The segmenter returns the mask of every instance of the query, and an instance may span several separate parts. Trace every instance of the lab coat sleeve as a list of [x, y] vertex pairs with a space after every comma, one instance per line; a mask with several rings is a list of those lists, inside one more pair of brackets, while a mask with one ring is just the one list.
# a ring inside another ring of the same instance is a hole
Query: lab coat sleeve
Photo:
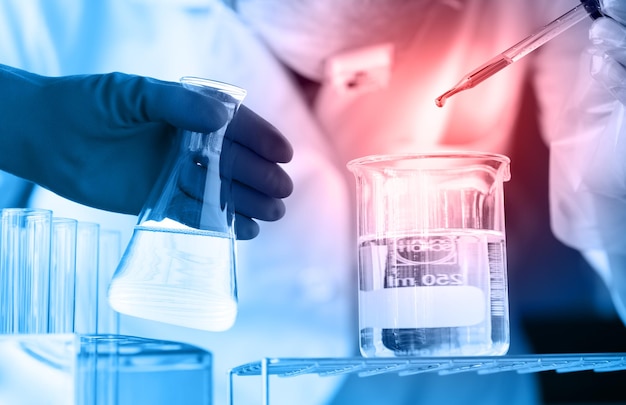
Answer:
[[590, 72], [592, 58], [588, 36], [591, 19], [582, 22], [546, 45], [540, 52], [536, 61], [534, 83], [538, 98], [543, 136], [550, 149], [550, 204], [551, 226], [556, 237], [567, 245], [579, 250], [604, 280], [611, 294], [617, 311], [626, 323], [626, 279], [626, 245], [623, 230], [626, 225], [626, 168], [624, 164], [626, 153], [626, 127], [623, 122], [625, 115], [624, 106], [618, 101], [599, 83], [592, 78]]

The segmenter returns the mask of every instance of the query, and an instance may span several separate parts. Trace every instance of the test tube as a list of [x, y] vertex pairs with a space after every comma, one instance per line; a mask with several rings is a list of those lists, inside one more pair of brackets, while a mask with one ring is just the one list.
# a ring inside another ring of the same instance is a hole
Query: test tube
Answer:
[[2, 299], [2, 333], [46, 333], [48, 329], [49, 299], [49, 277], [52, 211], [39, 209], [5, 208], [1, 214], [0, 271]]
[[100, 229], [100, 233], [98, 281], [98, 323], [97, 334], [119, 334], [119, 314], [111, 308], [107, 298], [107, 294], [108, 286], [116, 269], [121, 257], [121, 235], [118, 231], [107, 229]]
[[97, 333], [98, 317], [98, 277], [99, 255], [99, 242], [100, 226], [94, 223], [79, 221], [77, 228], [76, 261], [76, 286], [75, 317], [74, 332], [81, 334], [93, 334]]
[[52, 230], [52, 242], [50, 276], [50, 304], [49, 333], [71, 333], [74, 329], [75, 281], [76, 277], [76, 253], [77, 221], [73, 219], [53, 217]]

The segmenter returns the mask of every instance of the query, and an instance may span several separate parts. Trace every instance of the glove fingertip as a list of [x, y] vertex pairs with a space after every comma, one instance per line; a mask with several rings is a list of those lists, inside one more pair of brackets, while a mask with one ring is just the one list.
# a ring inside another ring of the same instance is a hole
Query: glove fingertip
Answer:
[[206, 133], [215, 131], [225, 125], [229, 118], [229, 114], [226, 108], [220, 101], [184, 87], [180, 83], [159, 81], [159, 80], [146, 78], [142, 82], [142, 98], [147, 117], [152, 121], [164, 122], [181, 129]]
[[180, 89], [185, 94], [179, 98], [175, 105], [171, 106], [172, 117], [170, 123], [180, 128], [198, 132], [210, 133], [217, 130], [224, 126], [229, 119], [229, 114], [225, 106], [219, 101], [193, 91], [182, 88]]
[[227, 131], [227, 135], [236, 142], [241, 144], [254, 151], [266, 159], [273, 162], [284, 163], [291, 161], [293, 154], [293, 148], [285, 136], [273, 125], [244, 105], [242, 105], [239, 109]]
[[256, 237], [260, 233], [260, 229], [259, 225], [255, 221], [248, 217], [238, 214], [236, 214], [235, 223], [235, 231], [237, 240], [250, 240]]

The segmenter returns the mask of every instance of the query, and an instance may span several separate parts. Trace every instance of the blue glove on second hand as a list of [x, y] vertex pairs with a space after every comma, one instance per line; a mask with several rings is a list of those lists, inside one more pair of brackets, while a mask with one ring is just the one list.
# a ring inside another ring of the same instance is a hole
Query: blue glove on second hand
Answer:
[[[210, 133], [224, 125], [228, 116], [221, 103], [184, 88], [180, 84], [118, 73], [59, 77], [44, 77], [0, 64], [0, 169], [32, 181], [68, 199], [100, 209], [129, 214], [138, 214], [163, 166], [177, 128]], [[278, 164], [290, 161], [293, 152], [287, 140], [273, 127], [246, 107], [240, 109], [227, 134], [233, 145], [222, 157], [232, 162], [233, 173], [223, 173], [234, 180], [233, 191], [238, 239], [254, 238], [259, 232], [255, 219], [273, 221], [281, 218], [285, 211], [282, 199], [290, 194], [293, 186], [291, 180]]]

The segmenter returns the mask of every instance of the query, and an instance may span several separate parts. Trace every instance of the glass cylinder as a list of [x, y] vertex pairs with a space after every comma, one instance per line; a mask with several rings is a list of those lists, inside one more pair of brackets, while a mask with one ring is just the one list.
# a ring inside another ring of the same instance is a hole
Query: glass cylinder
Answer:
[[76, 281], [75, 285], [76, 291], [74, 332], [84, 334], [93, 334], [97, 333], [98, 320], [98, 284], [99, 262], [99, 250], [100, 224], [82, 221], [78, 221], [77, 228], [76, 259]]
[[76, 264], [77, 221], [73, 219], [53, 217], [50, 275], [50, 300], [49, 333], [70, 333], [74, 332]]
[[1, 333], [46, 333], [48, 329], [49, 299], [49, 273], [50, 259], [52, 211], [40, 209], [7, 208], [2, 210], [1, 216], [0, 255], [0, 283], [2, 304]]
[[509, 325], [506, 262], [503, 183], [510, 178], [509, 159], [501, 155], [483, 153], [462, 152], [454, 153], [370, 156], [352, 161], [347, 165], [356, 178], [358, 241], [360, 346], [363, 355], [384, 357], [399, 356], [464, 356], [505, 354], [509, 346]]
[[120, 315], [112, 309], [107, 298], [107, 293], [108, 287], [121, 257], [121, 233], [116, 230], [100, 228], [100, 236], [98, 278], [98, 319], [97, 334], [119, 334], [120, 328]]
[[220, 176], [220, 166], [228, 163], [221, 160], [221, 152], [227, 127], [246, 94], [245, 90], [231, 85], [198, 78], [186, 77], [181, 79], [183, 87], [220, 101], [229, 113], [228, 122], [217, 131], [210, 133], [179, 131], [174, 152], [141, 213], [133, 234], [109, 287], [109, 301], [115, 310], [129, 315], [188, 327], [213, 331], [226, 330], [233, 325], [237, 312], [237, 296], [235, 270], [236, 253], [234, 226], [234, 210], [231, 192], [231, 180]]

